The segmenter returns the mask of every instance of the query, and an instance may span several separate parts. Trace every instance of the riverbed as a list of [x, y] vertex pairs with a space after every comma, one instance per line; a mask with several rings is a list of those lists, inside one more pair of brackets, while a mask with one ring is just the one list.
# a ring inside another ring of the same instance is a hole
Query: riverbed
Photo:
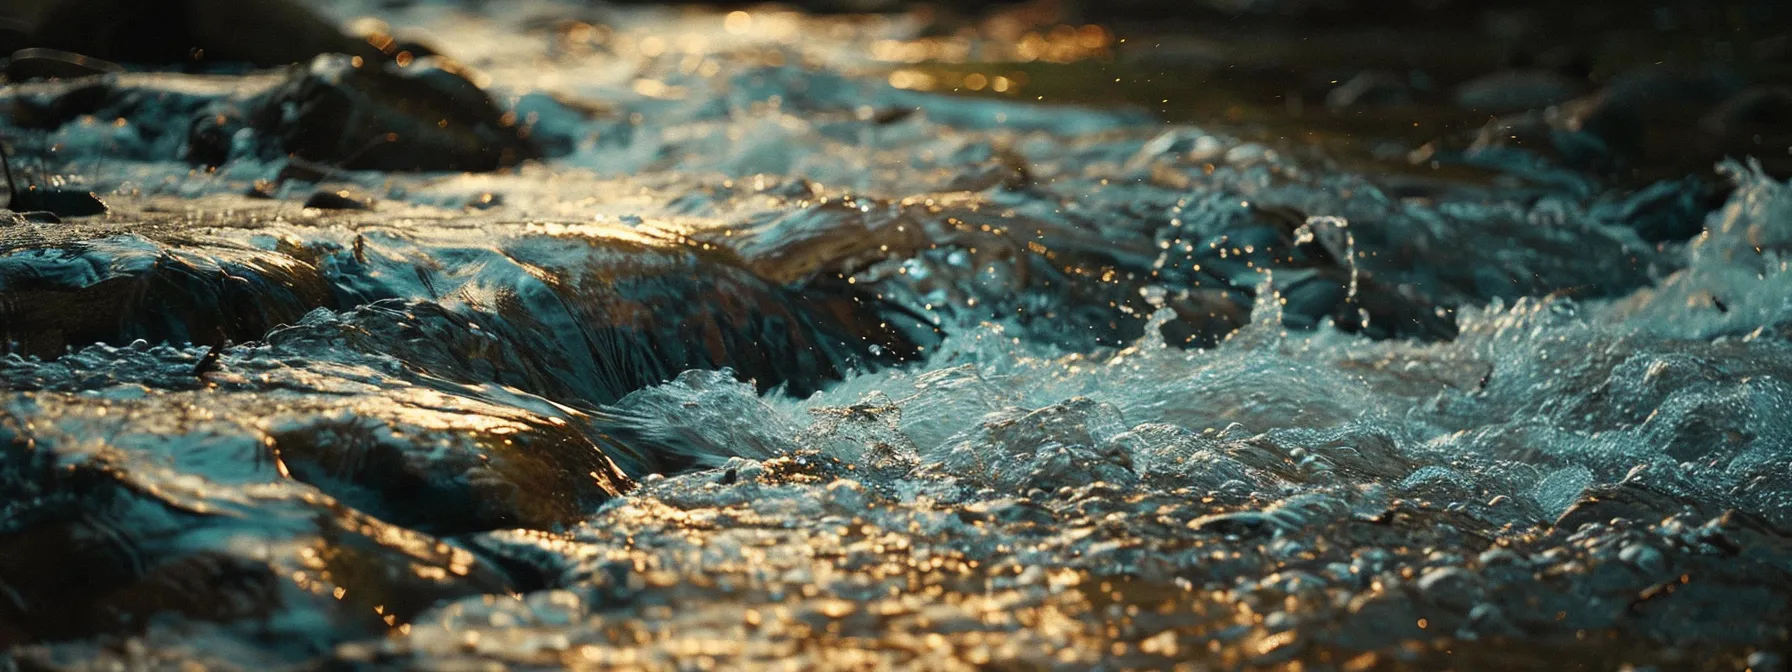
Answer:
[[[1440, 669], [1783, 669], [1792, 630], [1792, 194], [1784, 129], [1724, 107], [1779, 80], [1771, 58], [1671, 81], [1734, 86], [1696, 110], [1641, 116], [1634, 138], [1598, 126], [1627, 81], [1660, 88], [1666, 72], [1625, 64], [1535, 107], [1537, 87], [1487, 85], [1495, 102], [1462, 104], [1452, 85], [1372, 79], [1327, 99], [1369, 68], [1328, 64], [1259, 32], [1151, 31], [1069, 14], [811, 13], [794, 9], [368, 1], [320, 8], [349, 31], [441, 52], [503, 112], [504, 141], [537, 154], [501, 155], [480, 135], [476, 173], [398, 165], [468, 141], [457, 125], [427, 146], [374, 138], [331, 164], [265, 151], [251, 122], [206, 146], [197, 124], [297, 81], [339, 82], [362, 65], [324, 58], [292, 72], [122, 73], [70, 114], [68, 81], [9, 86], [13, 170], [42, 189], [96, 194], [106, 213], [0, 216], [0, 622], [0, 640], [21, 670], [134, 666], [682, 669]], [[1451, 82], [1528, 69], [1451, 51], [1464, 61], [1420, 68]], [[1341, 27], [1309, 42], [1367, 38]]]

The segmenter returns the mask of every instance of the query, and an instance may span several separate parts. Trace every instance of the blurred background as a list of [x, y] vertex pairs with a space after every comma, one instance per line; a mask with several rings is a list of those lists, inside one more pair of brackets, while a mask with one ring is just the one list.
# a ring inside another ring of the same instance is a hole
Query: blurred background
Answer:
[[[1576, 168], [1637, 185], [1685, 173], [1705, 173], [1721, 157], [1755, 155], [1773, 174], [1787, 174], [1792, 113], [1792, 3], [1764, 0], [1702, 2], [1383, 0], [1056, 0], [911, 3], [888, 0], [801, 0], [781, 5], [620, 0], [612, 3], [372, 0], [309, 3], [296, 0], [14, 0], [0, 10], [0, 54], [31, 46], [50, 47], [121, 61], [293, 63], [325, 50], [376, 54], [358, 41], [342, 41], [308, 9], [353, 27], [355, 17], [427, 7], [490, 14], [517, 12], [540, 16], [570, 48], [606, 46], [605, 10], [633, 6], [675, 6], [675, 12], [733, 12], [741, 18], [728, 29], [749, 30], [754, 13], [855, 14], [902, 20], [908, 31], [868, 43], [870, 59], [890, 67], [890, 83], [900, 88], [1055, 102], [1134, 106], [1169, 121], [1220, 122], [1242, 136], [1324, 146], [1340, 158], [1365, 156], [1426, 162], [1436, 152], [1497, 145], [1528, 148]], [[453, 47], [424, 41], [418, 48], [461, 58]], [[367, 29], [405, 37], [406, 25]]]

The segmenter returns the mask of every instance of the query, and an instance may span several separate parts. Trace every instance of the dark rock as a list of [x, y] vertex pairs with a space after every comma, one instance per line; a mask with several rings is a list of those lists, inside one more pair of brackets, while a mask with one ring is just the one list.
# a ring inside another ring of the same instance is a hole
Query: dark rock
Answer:
[[6, 207], [22, 213], [45, 213], [59, 221], [63, 217], [88, 217], [106, 213], [109, 209], [105, 202], [92, 192], [58, 188], [47, 188], [31, 185], [13, 191]]
[[1212, 288], [1196, 288], [1182, 295], [1167, 297], [1166, 305], [1176, 312], [1177, 319], [1164, 325], [1160, 332], [1166, 343], [1182, 347], [1209, 348], [1216, 346], [1227, 336], [1250, 321], [1251, 304], [1249, 295], [1241, 291]]
[[1767, 461], [1747, 469], [1737, 485], [1732, 490], [1731, 494], [1745, 507], [1761, 515], [1773, 524], [1783, 528], [1792, 529], [1792, 463], [1781, 461]]
[[1642, 525], [1657, 522], [1668, 516], [1689, 510], [1704, 517], [1718, 513], [1696, 503], [1641, 483], [1629, 481], [1615, 484], [1597, 485], [1587, 488], [1573, 504], [1557, 518], [1553, 526], [1560, 532], [1571, 533], [1588, 523], [1606, 523], [1614, 519], [1623, 519]]
[[317, 183], [327, 179], [337, 171], [333, 168], [290, 156], [281, 167], [276, 177], [276, 182], [283, 183], [290, 181]]
[[1315, 275], [1296, 282], [1280, 291], [1284, 303], [1282, 319], [1285, 325], [1299, 329], [1314, 329], [1345, 300], [1347, 288], [1330, 279]]
[[1606, 88], [1565, 111], [1564, 121], [1570, 130], [1580, 130], [1594, 134], [1619, 153], [1638, 159], [1685, 154], [1687, 130], [1710, 109], [1743, 89], [1746, 81], [1728, 70], [1712, 66], [1698, 67], [1654, 66], [1625, 73], [1613, 78]]
[[[319, 57], [311, 66], [255, 73], [229, 79], [164, 73], [132, 73], [59, 82], [32, 82], [9, 87], [0, 94], [0, 103], [10, 108], [13, 123], [22, 128], [51, 131], [90, 115], [102, 118], [129, 117], [136, 121], [135, 130], [146, 138], [178, 137], [185, 142], [147, 142], [144, 149], [180, 146], [179, 156], [146, 154], [124, 157], [152, 161], [176, 159], [212, 166], [223, 165], [235, 152], [246, 151], [263, 160], [292, 159], [320, 166], [319, 170], [490, 171], [539, 156], [541, 151], [518, 130], [513, 116], [503, 111], [453, 64], [438, 58], [418, 59], [405, 68], [392, 63], [369, 63], [338, 54]], [[239, 149], [243, 132], [255, 140]]]
[[326, 189], [315, 192], [304, 202], [304, 207], [328, 210], [368, 210], [372, 208], [373, 203], [371, 198], [359, 193], [345, 189], [335, 190]]
[[174, 251], [135, 234], [93, 238], [71, 246], [19, 244], [0, 257], [0, 341], [15, 342], [22, 351], [51, 358], [68, 348], [103, 342], [119, 344], [141, 339], [155, 342], [219, 344], [228, 339], [240, 342], [259, 339], [277, 324], [296, 322], [302, 315], [328, 301], [328, 291], [314, 267], [280, 254], [198, 245]]
[[1724, 203], [1728, 196], [1727, 190], [1715, 187], [1703, 180], [1689, 177], [1681, 180], [1662, 181], [1619, 199], [1595, 203], [1589, 211], [1593, 216], [1612, 225], [1633, 228], [1648, 243], [1688, 240], [1703, 230], [1707, 214]]
[[85, 78], [51, 85], [24, 84], [7, 87], [6, 91], [12, 94], [9, 107], [9, 122], [18, 128], [32, 130], [53, 130], [82, 116], [100, 112], [110, 103], [114, 103], [117, 89], [113, 78]]
[[430, 411], [391, 404], [367, 403], [358, 413], [304, 412], [269, 416], [270, 439], [291, 477], [314, 486], [345, 503], [387, 522], [431, 534], [453, 534], [515, 528], [542, 529], [574, 523], [583, 515], [633, 485], [608, 454], [625, 454], [642, 449], [606, 439], [595, 443], [579, 423], [493, 404], [462, 407], [479, 411], [480, 423], [501, 428], [496, 434], [482, 432], [472, 425], [455, 426], [450, 416], [426, 417]]
[[[143, 235], [113, 234], [97, 223], [94, 232], [78, 227], [32, 232], [0, 257], [0, 342], [11, 342], [22, 352], [52, 358], [69, 347], [130, 342], [215, 344], [264, 340], [276, 326], [297, 324], [317, 307], [361, 306], [369, 323], [333, 335], [400, 351], [446, 376], [469, 382], [498, 382], [559, 399], [604, 404], [690, 369], [731, 368], [766, 391], [783, 384], [794, 394], [807, 394], [851, 369], [908, 361], [934, 332], [916, 318], [841, 280], [821, 277], [788, 289], [765, 281], [729, 258], [685, 246], [533, 237], [503, 248], [430, 247], [389, 230], [373, 230], [338, 241], [326, 230], [298, 229], [271, 250], [224, 240], [170, 242]], [[470, 282], [502, 290], [481, 291], [446, 308], [427, 300], [462, 291]], [[474, 276], [457, 275], [434, 260], [443, 253], [481, 270]], [[569, 281], [545, 283], [525, 268], [562, 268]], [[353, 210], [313, 214], [335, 224], [352, 224]], [[281, 336], [290, 340], [303, 333], [334, 334], [337, 327], [316, 326]], [[166, 219], [145, 218], [132, 225], [148, 231], [169, 225]], [[365, 305], [393, 298], [404, 310]]]
[[[276, 480], [257, 490], [240, 490], [231, 482], [168, 479], [153, 468], [138, 470], [121, 464], [123, 452], [97, 458], [78, 446], [92, 438], [67, 434], [45, 415], [31, 431], [0, 423], [0, 511], [8, 512], [0, 531], [0, 582], [7, 586], [9, 599], [0, 602], [0, 646], [109, 633], [124, 635], [140, 632], [153, 618], [175, 615], [228, 627], [285, 629], [270, 623], [280, 618], [321, 619], [344, 635], [379, 633], [398, 619], [408, 620], [439, 599], [510, 589], [502, 574], [466, 552], [343, 507], [326, 497], [302, 493]], [[96, 406], [63, 395], [41, 394], [34, 402], [93, 420], [103, 419]], [[264, 461], [259, 469], [273, 477], [272, 468]], [[256, 524], [243, 522], [252, 511]]]
[[192, 371], [194, 376], [202, 376], [206, 374], [219, 369], [220, 353], [220, 346], [213, 345], [207, 348], [205, 353], [193, 367]]
[[184, 160], [189, 163], [214, 168], [222, 166], [229, 160], [233, 145], [233, 138], [235, 131], [243, 126], [242, 120], [221, 114], [200, 115], [194, 118], [187, 136]]
[[504, 198], [502, 194], [487, 192], [478, 195], [469, 201], [466, 207], [476, 210], [487, 210], [500, 207], [504, 204]]
[[[1381, 282], [1368, 273], [1359, 273], [1356, 278], [1357, 292], [1354, 298], [1339, 303], [1332, 314], [1334, 325], [1348, 333], [1360, 333], [1375, 338], [1410, 338], [1425, 341], [1452, 340], [1459, 334], [1454, 308], [1438, 303], [1410, 285], [1391, 285]], [[1335, 274], [1341, 271], [1334, 271], [1332, 282], [1345, 283], [1348, 279]]]
[[[255, 123], [280, 138], [284, 151], [302, 159], [354, 170], [433, 170], [490, 171], [541, 155], [537, 146], [521, 137], [512, 116], [506, 114], [453, 63], [439, 58], [420, 58], [405, 68], [392, 64], [361, 64], [343, 55], [323, 55], [272, 93]], [[284, 109], [297, 109], [296, 118], [289, 118]]]

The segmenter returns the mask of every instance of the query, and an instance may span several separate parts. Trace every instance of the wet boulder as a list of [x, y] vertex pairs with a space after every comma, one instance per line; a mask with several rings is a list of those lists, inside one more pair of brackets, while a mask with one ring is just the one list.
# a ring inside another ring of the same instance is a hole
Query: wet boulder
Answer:
[[11, 126], [38, 131], [53, 131], [89, 118], [126, 120], [137, 140], [117, 149], [126, 158], [149, 161], [178, 160], [215, 167], [245, 155], [269, 161], [289, 157], [334, 169], [405, 171], [491, 171], [537, 157], [542, 153], [508, 114], [470, 80], [464, 69], [441, 57], [418, 58], [401, 67], [397, 62], [328, 53], [304, 65], [237, 76], [194, 75], [171, 73], [126, 73], [17, 85], [0, 92], [0, 106]]
[[[578, 413], [552, 413], [485, 400], [415, 386], [399, 394], [349, 408], [288, 406], [286, 412], [266, 419], [268, 436], [286, 472], [386, 521], [425, 533], [452, 534], [510, 528], [542, 529], [567, 524], [623, 491], [632, 483], [605, 451], [606, 445], [624, 457], [636, 449], [596, 433]], [[501, 401], [508, 395], [496, 389], [485, 392]]]
[[280, 80], [275, 72], [232, 78], [150, 73], [121, 73], [67, 80], [20, 82], [0, 90], [0, 108], [10, 136], [21, 137], [45, 136], [93, 119], [127, 119], [135, 140], [109, 148], [117, 158], [146, 161], [186, 160], [207, 165], [222, 165], [232, 151], [232, 137], [249, 102]]
[[0, 257], [0, 335], [15, 351], [47, 358], [94, 343], [220, 344], [270, 339], [278, 327], [300, 324], [315, 308], [342, 309], [350, 318], [312, 327], [338, 330], [328, 339], [395, 353], [445, 379], [476, 384], [494, 381], [555, 399], [586, 404], [610, 403], [636, 389], [669, 381], [684, 370], [730, 368], [763, 391], [780, 387], [804, 395], [853, 371], [910, 361], [937, 335], [930, 324], [837, 277], [813, 277], [788, 288], [754, 274], [740, 258], [703, 244], [609, 229], [584, 236], [543, 235], [513, 223], [418, 228], [375, 226], [382, 212], [304, 210], [294, 223], [269, 226], [280, 205], [239, 198], [225, 201], [239, 208], [229, 226], [194, 231], [195, 222], [141, 211], [116, 216], [139, 233], [119, 233], [113, 219], [7, 229], [16, 246]]
[[368, 228], [349, 245], [330, 245], [325, 263], [344, 303], [356, 305], [386, 299], [434, 301], [463, 324], [477, 325], [477, 332], [450, 340], [494, 354], [494, 361], [520, 361], [521, 367], [503, 367], [498, 379], [552, 397], [607, 404], [634, 390], [668, 381], [685, 370], [730, 368], [765, 391], [780, 386], [803, 396], [855, 369], [868, 369], [912, 360], [933, 334], [930, 328], [860, 288], [833, 278], [816, 278], [793, 289], [772, 285], [725, 253], [671, 240], [644, 240], [627, 236], [477, 235]]
[[[384, 520], [434, 534], [520, 527], [540, 529], [564, 524], [625, 490], [631, 482], [609, 455], [628, 460], [645, 449], [605, 435], [592, 416], [496, 385], [460, 385], [411, 371], [400, 359], [347, 346], [321, 351], [316, 340], [275, 338], [272, 344], [208, 349], [140, 345], [122, 348], [95, 345], [50, 362], [16, 358], [0, 368], [0, 384], [46, 398], [35, 408], [49, 425], [73, 433], [107, 431], [124, 456], [160, 455], [210, 478], [264, 478], [308, 484], [344, 504]], [[80, 375], [80, 369], [107, 364], [110, 376]], [[178, 409], [209, 408], [215, 415], [193, 416]]]
[[58, 223], [65, 217], [85, 217], [103, 214], [109, 209], [105, 201], [91, 191], [36, 184], [14, 185], [4, 206], [0, 206], [0, 212], [8, 211], [22, 223]]
[[1563, 108], [1562, 125], [1569, 130], [1586, 132], [1598, 137], [1616, 153], [1634, 163], [1665, 162], [1671, 165], [1684, 158], [1689, 139], [1688, 133], [1707, 112], [1745, 88], [1746, 81], [1730, 71], [1717, 67], [1654, 66], [1624, 73], [1612, 79], [1604, 89]]
[[1166, 297], [1164, 304], [1175, 312], [1176, 319], [1165, 324], [1160, 331], [1165, 342], [1179, 346], [1203, 348], [1214, 347], [1235, 331], [1249, 323], [1252, 305], [1249, 294], [1235, 289], [1197, 288]]
[[1676, 180], [1665, 180], [1620, 197], [1601, 199], [1589, 210], [1594, 216], [1613, 225], [1633, 228], [1646, 242], [1685, 241], [1704, 231], [1706, 214], [1722, 206], [1727, 197], [1725, 190], [1695, 176]]
[[[117, 408], [106, 401], [48, 392], [11, 398], [0, 413], [0, 507], [0, 580], [9, 587], [9, 600], [0, 601], [0, 647], [93, 635], [139, 633], [154, 620], [174, 614], [235, 629], [316, 643], [386, 632], [440, 599], [508, 590], [508, 578], [468, 552], [355, 511], [310, 488], [282, 478], [263, 444], [249, 436], [199, 432], [181, 437], [132, 430], [127, 417], [146, 418], [148, 409]], [[163, 408], [154, 412], [165, 421], [197, 427], [205, 421]]]
[[470, 82], [462, 69], [442, 57], [423, 57], [403, 66], [395, 62], [372, 63], [342, 54], [320, 56], [276, 89], [263, 104], [255, 124], [278, 138], [284, 151], [305, 160], [361, 170], [432, 170], [489, 171], [540, 156], [539, 148], [519, 135], [514, 116], [504, 113], [488, 95]]
[[328, 290], [315, 267], [291, 256], [215, 239], [178, 247], [168, 246], [137, 234], [99, 235], [90, 239], [74, 239], [15, 228], [4, 234], [10, 245], [0, 256], [0, 341], [21, 352], [46, 357], [94, 343], [126, 344], [139, 339], [155, 342], [212, 344], [258, 339], [276, 325], [295, 322], [306, 313], [329, 302]]
[[343, 189], [334, 190], [320, 189], [307, 198], [304, 203], [304, 207], [325, 210], [371, 210], [373, 205], [373, 198], [353, 190]]
[[[1177, 249], [1171, 238], [1187, 238], [1192, 231], [1186, 225], [1159, 233], [1160, 246], [1186, 254], [1176, 267], [1192, 271], [1187, 283], [1197, 288], [1171, 304], [1183, 319], [1209, 317], [1208, 325], [1190, 329], [1198, 340], [1228, 323], [1238, 323], [1238, 314], [1225, 308], [1228, 302], [1248, 313], [1259, 282], [1271, 278], [1281, 298], [1283, 324], [1308, 330], [1328, 321], [1341, 330], [1379, 338], [1452, 339], [1457, 334], [1451, 310], [1413, 287], [1383, 282], [1366, 270], [1357, 267], [1353, 238], [1344, 219], [1310, 216], [1297, 209], [1276, 204], [1254, 203], [1235, 212], [1214, 213], [1221, 222], [1207, 239]], [[1213, 289], [1226, 289], [1227, 302], [1220, 302]]]
[[1590, 523], [1605, 523], [1615, 519], [1625, 519], [1639, 523], [1655, 522], [1673, 514], [1689, 511], [1708, 516], [1718, 512], [1656, 487], [1632, 481], [1614, 484], [1596, 485], [1588, 488], [1554, 521], [1554, 527], [1563, 532], [1572, 532]]

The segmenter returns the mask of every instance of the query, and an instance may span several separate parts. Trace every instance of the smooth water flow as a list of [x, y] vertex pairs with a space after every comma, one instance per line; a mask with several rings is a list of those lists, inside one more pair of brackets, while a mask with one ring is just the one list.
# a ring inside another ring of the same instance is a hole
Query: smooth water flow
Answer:
[[[1169, 123], [1138, 107], [1057, 104], [1026, 82], [1112, 58], [1120, 39], [1098, 25], [993, 37], [929, 34], [923, 17], [416, 1], [325, 7], [360, 33], [432, 43], [464, 64], [351, 65], [347, 56], [253, 74], [122, 73], [89, 80], [17, 83], [2, 91], [15, 161], [46, 188], [99, 193], [108, 215], [0, 219], [0, 644], [24, 664], [727, 669], [755, 668], [1102, 669], [1531, 667], [1781, 669], [1792, 612], [1792, 186], [1741, 158], [1690, 178], [1633, 184], [1499, 150], [1379, 164], [1335, 146], [1272, 141], [1249, 122]], [[404, 130], [390, 138], [310, 116], [332, 104]], [[1701, 232], [1683, 243], [1646, 233], [1684, 219]]]

